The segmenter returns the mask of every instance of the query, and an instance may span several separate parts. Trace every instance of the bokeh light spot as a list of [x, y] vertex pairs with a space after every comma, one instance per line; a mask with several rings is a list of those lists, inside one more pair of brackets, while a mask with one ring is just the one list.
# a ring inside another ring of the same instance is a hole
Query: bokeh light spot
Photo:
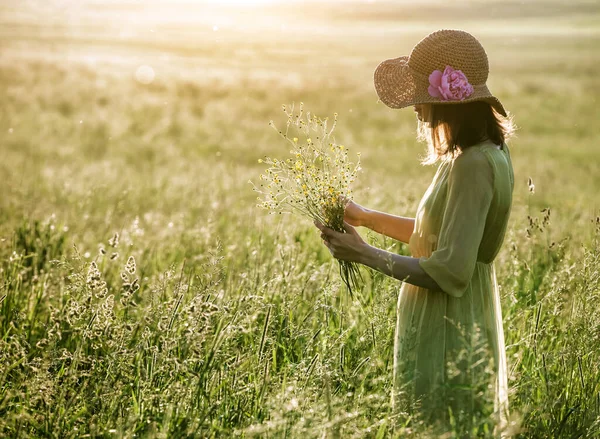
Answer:
[[137, 68], [135, 74], [136, 80], [143, 84], [148, 84], [152, 83], [155, 78], [155, 73], [153, 68], [147, 65], [142, 65]]

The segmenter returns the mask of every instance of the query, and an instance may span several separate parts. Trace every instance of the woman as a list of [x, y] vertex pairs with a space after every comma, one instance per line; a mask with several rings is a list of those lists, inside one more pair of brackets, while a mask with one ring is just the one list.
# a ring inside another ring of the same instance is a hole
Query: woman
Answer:
[[[464, 31], [442, 30], [430, 34], [415, 46], [409, 56], [383, 61], [374, 73], [375, 87], [380, 100], [390, 108], [401, 108], [413, 105], [419, 121], [419, 135], [429, 141], [427, 163], [440, 162], [435, 177], [419, 204], [415, 218], [405, 218], [366, 209], [353, 202], [347, 204], [345, 215], [347, 233], [338, 233], [317, 223], [325, 243], [333, 256], [339, 259], [358, 262], [403, 281], [398, 300], [394, 355], [394, 388], [392, 402], [396, 409], [419, 415], [429, 424], [471, 435], [502, 428], [508, 411], [506, 357], [499, 295], [493, 263], [503, 241], [511, 208], [514, 179], [510, 156], [506, 141], [511, 132], [511, 124], [501, 103], [487, 89], [488, 65], [487, 55], [478, 40]], [[412, 257], [393, 254], [366, 244], [352, 226], [364, 226], [408, 244]]]

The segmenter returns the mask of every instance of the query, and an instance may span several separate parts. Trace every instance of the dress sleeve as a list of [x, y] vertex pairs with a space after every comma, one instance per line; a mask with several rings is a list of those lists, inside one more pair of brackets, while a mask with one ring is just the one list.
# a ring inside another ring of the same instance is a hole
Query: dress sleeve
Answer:
[[467, 289], [474, 271], [480, 244], [483, 236], [487, 215], [493, 195], [494, 176], [492, 168], [485, 154], [479, 151], [470, 151], [463, 154], [454, 160], [448, 179], [447, 196], [436, 250], [432, 252], [431, 257], [419, 257], [419, 265], [440, 287], [446, 293], [455, 297], [461, 297]]

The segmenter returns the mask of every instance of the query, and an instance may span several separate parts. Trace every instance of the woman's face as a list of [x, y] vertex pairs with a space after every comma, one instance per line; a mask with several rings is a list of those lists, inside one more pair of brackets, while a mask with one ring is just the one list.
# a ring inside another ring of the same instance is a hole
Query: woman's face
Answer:
[[417, 115], [417, 119], [421, 122], [423, 122], [427, 123], [431, 122], [431, 105], [429, 104], [418, 104], [413, 107]]

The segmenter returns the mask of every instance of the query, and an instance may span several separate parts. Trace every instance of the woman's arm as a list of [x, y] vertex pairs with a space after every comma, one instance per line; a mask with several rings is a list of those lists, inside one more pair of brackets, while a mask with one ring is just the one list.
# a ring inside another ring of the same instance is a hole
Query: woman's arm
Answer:
[[376, 232], [387, 236], [407, 244], [414, 230], [415, 219], [406, 217], [397, 216], [390, 214], [373, 210], [369, 210], [365, 219], [365, 226], [370, 229]]
[[325, 244], [335, 258], [348, 261], [361, 263], [396, 279], [434, 291], [442, 291], [438, 284], [419, 266], [419, 259], [396, 254], [371, 246], [364, 242], [356, 230], [350, 224], [345, 224], [346, 233], [340, 233], [326, 227], [319, 223], [314, 223], [320, 230]]
[[357, 226], [364, 226], [376, 232], [387, 236], [407, 244], [414, 230], [415, 219], [406, 217], [397, 216], [363, 207], [352, 201], [349, 201], [345, 210], [345, 219], [350, 225]]
[[418, 258], [410, 257], [396, 254], [368, 245], [361, 254], [361, 258], [357, 262], [383, 273], [396, 279], [421, 287], [434, 291], [442, 291], [438, 284], [420, 267]]

